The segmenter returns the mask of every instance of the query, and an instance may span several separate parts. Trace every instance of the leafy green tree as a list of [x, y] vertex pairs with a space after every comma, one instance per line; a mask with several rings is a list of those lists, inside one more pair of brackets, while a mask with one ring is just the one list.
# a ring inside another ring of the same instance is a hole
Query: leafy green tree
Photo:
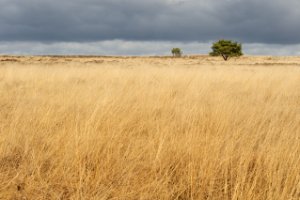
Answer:
[[242, 46], [240, 43], [234, 42], [230, 40], [220, 40], [214, 43], [213, 44], [211, 48], [212, 48], [212, 52], [209, 54], [212, 56], [219, 56], [221, 55], [225, 61], [228, 60], [229, 57], [238, 57], [243, 55], [242, 50]]
[[181, 57], [182, 56], [182, 52], [180, 48], [173, 48], [172, 51], [172, 55], [175, 57]]

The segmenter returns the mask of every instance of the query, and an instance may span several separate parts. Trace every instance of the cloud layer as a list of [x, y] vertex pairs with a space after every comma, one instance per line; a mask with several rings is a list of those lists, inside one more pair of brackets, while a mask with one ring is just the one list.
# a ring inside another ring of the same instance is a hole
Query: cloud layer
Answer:
[[[206, 54], [210, 51], [211, 43], [187, 42], [151, 41], [135, 41], [113, 40], [108, 41], [92, 42], [55, 42], [51, 43], [33, 42], [0, 42], [0, 54], [29, 55], [170, 55], [172, 47], [180, 47], [185, 55], [190, 54]], [[244, 53], [248, 55], [300, 55], [300, 44], [296, 45], [262, 44], [253, 43], [249, 44], [243, 44]]]
[[[300, 10], [300, 0], [294, 0], [159, 0], [34, 0], [0, 0], [0, 53], [18, 52], [22, 54], [30, 52], [38, 54], [48, 53], [55, 54], [66, 54], [70, 51], [84, 54], [101, 52], [101, 48], [107, 50], [109, 54], [122, 54], [124, 48], [128, 50], [127, 54], [138, 54], [142, 52], [146, 54], [154, 54], [154, 52], [164, 52], [167, 47], [179, 45], [192, 48], [194, 44], [207, 49], [210, 42], [221, 38], [232, 39], [246, 44], [249, 53], [258, 54], [276, 53], [273, 47], [281, 47], [289, 50], [278, 52], [299, 52], [296, 44], [300, 44]], [[23, 46], [32, 46], [27, 52], [20, 52]], [[197, 53], [207, 52], [209, 49], [197, 51]], [[129, 50], [133, 48], [143, 48], [143, 50]], [[188, 51], [196, 52], [196, 48]], [[262, 48], [256, 50], [253, 46]], [[152, 50], [147, 50], [150, 45]], [[93, 45], [102, 45], [101, 47]]]
[[295, 0], [175, 0], [71, 0], [0, 0], [0, 41], [28, 41], [51, 42], [65, 41], [81, 42], [119, 39], [124, 40], [142, 40], [195, 41], [204, 42], [221, 38], [230, 38], [244, 42], [287, 44], [300, 43], [300, 24], [298, 20], [300, 16], [300, 2]]

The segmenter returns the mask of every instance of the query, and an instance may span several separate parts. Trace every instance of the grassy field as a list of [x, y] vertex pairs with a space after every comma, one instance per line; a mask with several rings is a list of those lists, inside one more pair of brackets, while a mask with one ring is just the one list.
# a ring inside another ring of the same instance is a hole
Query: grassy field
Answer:
[[225, 62], [218, 58], [199, 56], [175, 59], [169, 58], [157, 58], [77, 57], [2, 57], [0, 59], [0, 199], [131, 199], [157, 199], [264, 200], [300, 200], [300, 57], [243, 57]]

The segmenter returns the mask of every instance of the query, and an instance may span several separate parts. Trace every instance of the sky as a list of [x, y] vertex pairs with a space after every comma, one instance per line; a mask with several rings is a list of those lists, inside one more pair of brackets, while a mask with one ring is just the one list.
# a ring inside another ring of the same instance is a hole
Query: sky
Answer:
[[210, 50], [212, 42], [221, 39], [229, 39], [243, 43], [244, 54], [257, 55], [300, 55], [300, 0], [294, 0], [0, 0], [0, 54], [34, 55], [65, 54], [98, 55], [168, 55], [173, 47], [180, 47], [185, 54], [207, 54]]

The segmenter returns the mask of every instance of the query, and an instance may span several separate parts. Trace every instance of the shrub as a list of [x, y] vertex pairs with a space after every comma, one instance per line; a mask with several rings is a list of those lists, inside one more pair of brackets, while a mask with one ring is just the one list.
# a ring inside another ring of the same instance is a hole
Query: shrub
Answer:
[[181, 57], [182, 56], [182, 52], [180, 48], [174, 48], [173, 47], [172, 52], [173, 57]]

